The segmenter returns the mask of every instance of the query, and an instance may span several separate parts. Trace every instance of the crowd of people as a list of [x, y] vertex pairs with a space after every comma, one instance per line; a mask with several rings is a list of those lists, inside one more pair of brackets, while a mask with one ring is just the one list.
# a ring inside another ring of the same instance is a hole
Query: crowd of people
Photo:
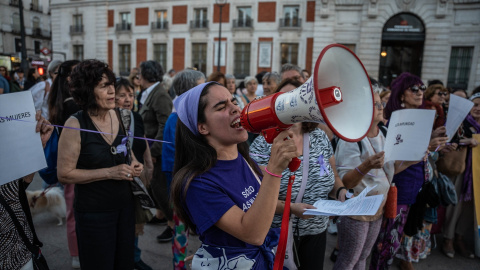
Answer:
[[[474, 259], [473, 251], [464, 240], [473, 236], [474, 204], [473, 177], [472, 150], [480, 144], [472, 135], [480, 133], [480, 86], [469, 93], [463, 89], [447, 89], [441, 81], [435, 80], [425, 85], [420, 78], [407, 72], [400, 74], [388, 87], [384, 87], [371, 78], [374, 105], [373, 122], [365, 137], [359, 143], [340, 140], [325, 123], [295, 123], [269, 144], [264, 137], [246, 131], [240, 124], [241, 111], [249, 103], [259, 98], [296, 89], [309, 79], [310, 73], [293, 64], [284, 64], [279, 72], [264, 72], [239, 80], [234, 75], [214, 72], [208, 76], [194, 69], [165, 72], [157, 61], [144, 61], [126, 77], [116, 77], [108, 65], [97, 60], [54, 62], [48, 66], [48, 78], [41, 78], [33, 68], [25, 78], [20, 70], [15, 71], [12, 78], [5, 67], [0, 67], [0, 88], [3, 93], [31, 90], [43, 144], [48, 141], [52, 132], [58, 132], [57, 185], [63, 188], [67, 205], [66, 234], [73, 268], [92, 269], [153, 269], [142, 260], [138, 240], [147, 224], [167, 224], [166, 229], [157, 236], [157, 242], [172, 244], [172, 269], [181, 270], [191, 264], [193, 269], [272, 269], [284, 211], [290, 209], [290, 238], [287, 249], [292, 253], [283, 260], [288, 269], [323, 269], [328, 227], [337, 227], [338, 243], [330, 259], [335, 261], [334, 269], [388, 269], [397, 257], [402, 269], [414, 269], [414, 263], [427, 257], [436, 243], [434, 235], [442, 234], [443, 242], [438, 246], [448, 258], [459, 255]], [[30, 212], [25, 207], [25, 189], [34, 176], [30, 175], [0, 186], [0, 195], [14, 208], [21, 227], [15, 225], [5, 206], [0, 205], [0, 259], [0, 269], [35, 269], [28, 242], [23, 244], [20, 231], [25, 231], [29, 241], [38, 246], [34, 228], [29, 224]], [[424, 158], [417, 161], [384, 161], [384, 150], [391, 113], [404, 109], [435, 109], [435, 119]], [[337, 219], [302, 214], [319, 199], [344, 201], [361, 193], [368, 186], [374, 186], [369, 195], [384, 194], [384, 200], [374, 216], [343, 216]], [[447, 138], [445, 126], [451, 94], [474, 102], [470, 112], [452, 138]], [[440, 173], [453, 183], [458, 201], [447, 205], [432, 185]], [[202, 244], [193, 257], [186, 257], [189, 234], [199, 235]], [[385, 213], [392, 185], [397, 189], [394, 217], [387, 217]], [[301, 160], [300, 168], [291, 174], [287, 166], [295, 156]], [[292, 186], [290, 206], [286, 208], [287, 189], [292, 174], [296, 177]], [[139, 197], [134, 185], [146, 186], [146, 193]], [[145, 206], [145, 198], [153, 200], [155, 211]], [[63, 127], [54, 130], [50, 123]]]

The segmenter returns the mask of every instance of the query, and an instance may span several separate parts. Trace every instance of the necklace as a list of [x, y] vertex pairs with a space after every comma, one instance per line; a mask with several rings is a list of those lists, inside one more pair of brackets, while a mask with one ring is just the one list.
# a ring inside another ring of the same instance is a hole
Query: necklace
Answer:
[[110, 135], [110, 141], [106, 135], [108, 133], [103, 132], [97, 125], [93, 119], [92, 118], [92, 122], [97, 129], [97, 130], [101, 132], [102, 137], [104, 137], [106, 142], [111, 145], [111, 147], [110, 149], [112, 154], [115, 155], [117, 154], [116, 146], [115, 148], [112, 144], [114, 140], [113, 135], [113, 121], [111, 116], [110, 111], [108, 113], [110, 117], [111, 127], [111, 132], [109, 133]]

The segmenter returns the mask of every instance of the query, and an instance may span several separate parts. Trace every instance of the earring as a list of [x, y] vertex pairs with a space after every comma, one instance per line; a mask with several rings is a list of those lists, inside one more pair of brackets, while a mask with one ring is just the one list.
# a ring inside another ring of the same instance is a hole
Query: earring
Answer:
[[403, 108], [405, 107], [405, 104], [403, 102], [399, 105]]

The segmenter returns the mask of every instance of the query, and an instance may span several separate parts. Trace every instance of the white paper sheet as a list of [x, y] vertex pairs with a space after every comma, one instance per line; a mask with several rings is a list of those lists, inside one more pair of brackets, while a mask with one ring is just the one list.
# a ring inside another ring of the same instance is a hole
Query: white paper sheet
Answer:
[[383, 200], [384, 195], [366, 196], [368, 192], [372, 190], [375, 186], [371, 187], [366, 187], [358, 196], [348, 200], [344, 202], [329, 200], [319, 200], [314, 203], [315, 209], [306, 209], [303, 215], [313, 215], [336, 216], [356, 216], [354, 215], [368, 216], [375, 215], [377, 212]]
[[411, 161], [418, 161], [423, 159], [427, 150], [431, 135], [435, 114], [435, 110], [419, 109], [404, 109], [393, 112], [389, 122], [388, 131], [384, 149], [385, 153], [384, 161], [386, 162], [394, 160]]
[[[47, 166], [41, 141], [40, 134], [35, 132], [36, 123], [35, 118], [35, 108], [33, 102], [31, 91], [23, 91], [21, 92], [0, 95], [0, 117], [0, 134], [0, 142], [2, 146], [0, 154], [0, 185], [4, 184], [37, 171]], [[2, 118], [10, 118], [22, 121], [8, 120]]]
[[445, 127], [446, 125], [446, 133], [449, 138], [449, 141], [451, 141], [457, 130], [470, 111], [474, 104], [473, 102], [467, 99], [451, 94], [450, 97], [448, 113], [446, 122]]

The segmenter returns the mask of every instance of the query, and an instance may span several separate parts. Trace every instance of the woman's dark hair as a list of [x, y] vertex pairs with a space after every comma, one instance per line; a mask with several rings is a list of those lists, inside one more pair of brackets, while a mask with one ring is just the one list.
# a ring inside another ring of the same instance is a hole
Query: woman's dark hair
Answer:
[[[171, 199], [174, 205], [174, 208], [179, 217], [186, 225], [189, 228], [196, 231], [196, 227], [189, 217], [186, 207], [185, 197], [190, 184], [195, 177], [210, 170], [217, 163], [217, 154], [215, 149], [209, 144], [204, 136], [195, 136], [179, 119], [176, 126], [175, 145], [176, 146], [174, 167], [173, 171], [174, 175], [171, 187]], [[242, 142], [237, 145], [238, 151], [253, 169], [257, 175], [261, 176], [262, 174], [255, 162], [250, 158], [249, 149], [247, 142]], [[198, 123], [206, 123], [205, 109], [207, 105], [207, 97], [211, 84], [205, 87], [201, 95], [198, 108]]]
[[417, 76], [407, 72], [404, 72], [397, 77], [391, 84], [391, 88], [392, 92], [385, 108], [384, 109], [384, 113], [385, 119], [390, 119], [392, 113], [397, 110], [402, 108], [402, 102], [401, 97], [403, 94], [409, 87], [420, 84], [423, 84], [422, 80]]
[[128, 89], [132, 90], [132, 93], [134, 88], [133, 86], [129, 80], [125, 78], [121, 77], [119, 79], [115, 81], [115, 92], [116, 96], [118, 93], [122, 88], [123, 86], [128, 92]]
[[207, 82], [212, 81], [221, 82], [219, 81], [223, 78], [224, 83], [223, 86], [226, 87], [226, 79], [225, 75], [221, 72], [220, 72], [217, 71], [210, 74], [207, 79]]
[[105, 62], [93, 59], [91, 60], [86, 60], [77, 65], [72, 72], [70, 76], [70, 80], [71, 94], [78, 106], [83, 110], [90, 113], [96, 114], [98, 107], [93, 89], [99, 84], [105, 74], [108, 80], [108, 84], [115, 84], [115, 75]]
[[468, 96], [469, 98], [467, 91], [463, 89], [457, 88], [456, 89], [452, 89], [450, 93], [453, 94], [457, 92], [463, 92], [465, 95], [468, 100]]
[[49, 121], [53, 124], [59, 125], [63, 125], [64, 120], [62, 116], [64, 109], [64, 103], [65, 99], [71, 97], [70, 88], [68, 81], [68, 78], [72, 71], [72, 67], [80, 63], [80, 61], [76, 60], [70, 60], [62, 63], [59, 68], [59, 71], [56, 77], [51, 86], [50, 92], [48, 100]]

